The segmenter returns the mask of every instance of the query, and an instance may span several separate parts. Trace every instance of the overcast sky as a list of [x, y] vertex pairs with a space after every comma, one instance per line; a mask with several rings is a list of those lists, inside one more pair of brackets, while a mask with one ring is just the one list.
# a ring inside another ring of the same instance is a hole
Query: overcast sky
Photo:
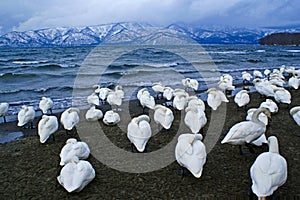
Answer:
[[44, 0], [2, 0], [0, 3], [0, 35], [13, 30], [21, 31], [53, 27], [60, 27], [94, 25], [116, 22], [126, 22], [130, 21], [141, 22], [147, 22], [154, 25], [161, 26], [165, 26], [175, 22], [196, 23], [206, 25], [214, 25], [246, 27], [254, 27], [271, 26], [295, 24], [300, 24], [300, 0]]

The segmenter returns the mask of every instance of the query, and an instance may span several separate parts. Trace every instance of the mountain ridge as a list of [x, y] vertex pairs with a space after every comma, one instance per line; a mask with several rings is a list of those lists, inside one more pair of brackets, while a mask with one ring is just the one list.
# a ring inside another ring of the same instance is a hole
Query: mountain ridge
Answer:
[[64, 27], [40, 29], [20, 32], [14, 31], [0, 36], [0, 47], [59, 47], [80, 46], [103, 45], [154, 45], [158, 44], [162, 45], [167, 44], [189, 44], [193, 43], [206, 44], [258, 44], [259, 39], [269, 34], [280, 31], [274, 28], [270, 29], [265, 28], [261, 29], [256, 29], [221, 27], [216, 27], [198, 26], [179, 23], [173, 23], [164, 27], [155, 27], [148, 23], [128, 22], [117, 22], [119, 23], [114, 23], [91, 26], [71, 27]]

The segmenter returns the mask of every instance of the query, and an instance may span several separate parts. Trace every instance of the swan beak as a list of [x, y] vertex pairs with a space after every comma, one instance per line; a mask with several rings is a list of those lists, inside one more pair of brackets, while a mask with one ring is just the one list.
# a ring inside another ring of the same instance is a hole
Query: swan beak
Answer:
[[272, 114], [268, 114], [267, 116], [270, 120], [272, 118], [271, 115]]

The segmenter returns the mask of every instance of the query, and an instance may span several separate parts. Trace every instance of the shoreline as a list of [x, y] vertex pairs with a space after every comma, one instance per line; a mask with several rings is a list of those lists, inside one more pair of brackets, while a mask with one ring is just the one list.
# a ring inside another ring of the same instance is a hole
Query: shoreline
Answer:
[[[5, 124], [0, 123], [0, 131], [24, 131], [25, 138], [5, 144], [0, 144], [1, 156], [0, 182], [2, 186], [0, 192], [1, 196], [13, 199], [44, 198], [48, 199], [63, 198], [98, 198], [106, 199], [119, 198], [123, 199], [134, 198], [162, 198], [166, 199], [191, 198], [247, 198], [250, 190], [251, 182], [249, 170], [256, 157], [261, 153], [261, 149], [255, 149], [255, 154], [245, 157], [239, 155], [238, 147], [230, 145], [221, 145], [220, 141], [234, 124], [245, 119], [246, 113], [243, 109], [237, 110], [232, 96], [226, 106], [226, 120], [220, 136], [217, 143], [208, 154], [206, 163], [203, 170], [203, 174], [198, 180], [189, 173], [182, 177], [176, 173], [180, 167], [176, 161], [165, 167], [156, 171], [145, 173], [131, 173], [123, 172], [113, 169], [97, 160], [94, 156], [92, 149], [90, 157], [86, 160], [91, 162], [96, 172], [96, 178], [85, 188], [79, 193], [69, 194], [63, 187], [59, 185], [56, 179], [60, 172], [59, 159], [59, 154], [67, 139], [75, 136], [66, 134], [61, 125], [55, 135], [55, 142], [50, 138], [45, 144], [41, 144], [36, 136], [37, 129], [22, 129], [16, 126], [16, 122], [9, 122]], [[299, 138], [292, 134], [300, 130], [289, 114], [289, 110], [286, 105], [280, 104], [278, 113], [273, 115], [266, 136], [275, 135], [279, 138], [280, 152], [286, 159], [288, 164], [288, 178], [286, 183], [277, 190], [280, 197], [300, 197], [300, 171], [298, 170], [300, 166]], [[161, 148], [173, 139], [177, 127], [180, 122], [180, 112], [175, 112], [174, 124], [170, 130], [161, 131], [149, 140], [150, 151], [155, 151]], [[130, 150], [130, 144], [124, 132], [117, 126], [105, 126], [101, 120], [99, 123], [111, 142], [120, 148], [126, 150]], [[257, 92], [251, 92], [249, 108], [258, 107], [263, 100]], [[138, 115], [142, 110], [137, 101], [128, 103], [131, 116]], [[300, 104], [300, 92], [288, 89], [292, 95], [292, 103], [290, 108]], [[211, 109], [206, 105], [206, 114], [208, 121], [202, 132], [206, 133], [210, 125]], [[81, 110], [80, 115], [82, 121], [85, 121], [85, 112]], [[93, 123], [79, 124], [81, 130], [86, 125], [92, 125]], [[35, 127], [40, 118], [36, 118], [34, 123]], [[120, 118], [125, 125], [127, 119]], [[61, 113], [56, 113], [59, 119]], [[80, 135], [75, 135], [78, 140]]]

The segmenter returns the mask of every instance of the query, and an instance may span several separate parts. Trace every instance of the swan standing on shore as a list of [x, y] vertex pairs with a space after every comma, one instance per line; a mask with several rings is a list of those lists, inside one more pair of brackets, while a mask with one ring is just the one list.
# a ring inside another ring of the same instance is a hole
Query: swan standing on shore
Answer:
[[152, 84], [152, 88], [153, 90], [156, 94], [157, 99], [160, 97], [158, 96], [164, 92], [164, 86], [161, 82], [157, 82]]
[[165, 87], [163, 92], [163, 96], [166, 100], [170, 101], [173, 97], [173, 92], [174, 90], [170, 87]]
[[144, 110], [145, 106], [146, 107], [150, 109], [154, 109], [155, 105], [155, 102], [154, 97], [150, 95], [149, 90], [148, 92], [147, 88], [142, 88], [144, 89], [139, 90], [137, 94], [137, 97], [140, 103]]
[[187, 92], [181, 89], [175, 89], [173, 93], [174, 97], [173, 102], [173, 107], [178, 110], [182, 110], [186, 107], [189, 95]]
[[222, 144], [227, 143], [235, 145], [239, 145], [241, 155], [245, 153], [242, 150], [242, 144], [246, 144], [247, 145], [259, 138], [263, 134], [265, 133], [266, 129], [266, 125], [258, 119], [258, 116], [262, 113], [266, 114], [268, 117], [272, 117], [270, 115], [270, 111], [266, 108], [258, 108], [253, 114], [251, 121], [245, 121], [238, 123], [231, 127], [231, 128], [225, 137], [221, 142]]
[[242, 107], [247, 105], [250, 101], [250, 98], [248, 93], [250, 93], [246, 90], [242, 90], [236, 94], [234, 100], [234, 102], [239, 106], [237, 107]]
[[186, 113], [184, 120], [185, 123], [190, 129], [194, 134], [199, 133], [200, 129], [204, 127], [207, 122], [207, 119], [205, 114], [204, 111], [201, 110], [200, 107], [199, 107], [195, 105], [191, 105], [185, 109]]
[[266, 99], [266, 101], [261, 103], [260, 106], [260, 108], [264, 108], [262, 107], [269, 109], [271, 113], [277, 113], [278, 111], [278, 107], [276, 103], [272, 100], [270, 99]]
[[166, 129], [170, 129], [171, 126], [174, 119], [174, 116], [172, 110], [164, 106], [160, 105], [156, 105], [154, 109], [155, 110], [154, 115], [154, 121], [162, 126]]
[[38, 126], [38, 134], [40, 138], [40, 142], [43, 143], [45, 143], [50, 136], [51, 134], [52, 136], [54, 141], [54, 135], [52, 134], [58, 130], [58, 120], [56, 116], [51, 116], [43, 115], [41, 120], [39, 121]]
[[275, 92], [274, 97], [277, 102], [280, 103], [288, 104], [288, 106], [291, 102], [291, 95], [289, 91], [283, 88], [279, 88], [274, 90]]
[[48, 112], [48, 109], [52, 115], [53, 101], [52, 102], [51, 98], [42, 97], [41, 101], [39, 103], [39, 107], [44, 115], [45, 114]]
[[269, 97], [273, 97], [274, 95], [274, 90], [272, 86], [269, 82], [268, 80], [262, 80], [258, 78], [257, 78], [253, 80], [254, 88], [255, 86], [256, 91], [262, 95]]
[[300, 84], [300, 79], [298, 77], [294, 76], [292, 76], [288, 81], [288, 85], [293, 88], [297, 90]]
[[274, 136], [270, 136], [268, 139], [269, 148], [269, 152], [262, 153], [258, 156], [253, 164], [250, 169], [250, 174], [252, 181], [252, 191], [256, 194], [259, 199], [263, 199], [267, 197], [272, 195], [275, 190], [286, 182], [287, 178], [287, 163], [284, 157], [282, 157], [279, 153], [278, 139]]
[[87, 100], [88, 104], [94, 106], [92, 105], [99, 106], [100, 105], [99, 98], [96, 94], [97, 93], [93, 93], [87, 97]]
[[79, 121], [79, 114], [80, 112], [78, 108], [70, 107], [72, 108], [69, 108], [62, 113], [60, 120], [64, 128], [65, 130], [66, 128], [66, 132], [70, 131], [76, 128], [75, 126]]
[[67, 140], [65, 145], [64, 146], [61, 150], [60, 155], [61, 160], [60, 161], [60, 165], [62, 166], [72, 161], [72, 158], [75, 156], [79, 158], [80, 159], [86, 159], [88, 158], [90, 154], [90, 150], [86, 142], [77, 141], [77, 139], [73, 138], [71, 138]]
[[118, 113], [113, 111], [114, 110], [111, 110], [107, 111], [104, 115], [103, 119], [103, 123], [107, 125], [114, 125], [118, 123], [119, 121], [120, 123], [120, 117]]
[[0, 117], [3, 117], [4, 123], [8, 122], [6, 121], [6, 117], [5, 116], [8, 111], [9, 107], [9, 104], [5, 102], [1, 103], [0, 104]]
[[252, 75], [249, 73], [245, 71], [243, 71], [242, 74], [243, 84], [250, 83], [251, 78], [252, 80]]
[[146, 145], [152, 134], [150, 124], [149, 125], [150, 120], [149, 116], [145, 115], [141, 115], [141, 116], [133, 118], [129, 124], [128, 123], [127, 132], [127, 136], [131, 143], [132, 151], [133, 153], [133, 144], [139, 152], [144, 152]]
[[[295, 122], [296, 122], [299, 127], [300, 125], [300, 106], [295, 106], [297, 107], [292, 107], [294, 108], [290, 109], [290, 114], [293, 118]], [[300, 138], [300, 133], [296, 133], [293, 135], [299, 136]]]
[[182, 134], [178, 137], [178, 141], [175, 148], [175, 156], [177, 161], [181, 166], [186, 168], [192, 173], [194, 177], [199, 178], [201, 177], [203, 169], [203, 167], [206, 161], [206, 155], [207, 157], [205, 146], [202, 142], [202, 138], [203, 138], [201, 134], [192, 134], [186, 133], [188, 134]]
[[79, 161], [78, 157], [73, 157], [71, 162], [65, 165], [62, 169], [59, 176], [57, 178], [59, 184], [63, 186], [68, 192], [79, 192], [95, 178], [95, 171], [92, 166], [88, 161], [80, 160]]
[[18, 114], [18, 123], [17, 125], [21, 127], [27, 124], [28, 123], [30, 123], [30, 128], [33, 128], [33, 121], [35, 117], [35, 111], [33, 107], [32, 106], [28, 106], [28, 107], [24, 105], [21, 108], [21, 109]]
[[224, 93], [220, 91], [215, 88], [211, 88], [206, 91], [206, 92], [208, 95], [207, 102], [210, 107], [214, 110], [218, 110], [217, 109], [221, 104], [223, 102], [227, 102], [225, 103], [229, 102]]
[[87, 111], [85, 116], [87, 121], [96, 121], [102, 118], [103, 116], [103, 114], [101, 110], [96, 108], [97, 107], [93, 106], [88, 110]]
[[183, 81], [182, 82], [183, 86], [187, 88], [187, 89], [190, 88], [196, 91], [198, 90], [199, 83], [198, 82], [196, 79], [186, 78], [181, 80]]

